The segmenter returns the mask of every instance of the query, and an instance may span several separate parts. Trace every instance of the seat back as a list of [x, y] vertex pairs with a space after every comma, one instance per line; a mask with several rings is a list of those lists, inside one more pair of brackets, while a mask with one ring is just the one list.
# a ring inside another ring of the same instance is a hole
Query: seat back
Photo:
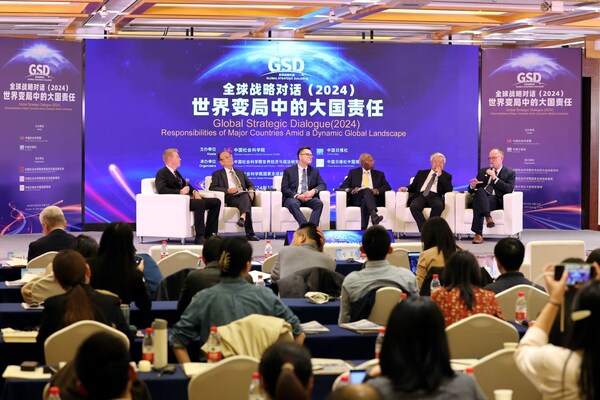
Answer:
[[141, 194], [158, 194], [155, 183], [155, 178], [145, 178], [141, 180]]
[[447, 336], [451, 359], [462, 358], [472, 359], [481, 358], [495, 351], [502, 349], [505, 342], [519, 342], [519, 333], [514, 326], [496, 317], [486, 314], [475, 314], [452, 324], [446, 328], [446, 332]]
[[270, 257], [264, 260], [261, 268], [262, 272], [271, 273], [272, 270], [278, 258], [278, 253], [275, 253]]
[[527, 305], [527, 320], [535, 320], [538, 315], [549, 299], [549, 295], [533, 286], [524, 284], [515, 286], [495, 295], [504, 316], [509, 319], [515, 315], [515, 304], [519, 292], [524, 292], [525, 294]]
[[[202, 256], [203, 245], [176, 245], [168, 244], [168, 252], [173, 254], [185, 250], [189, 251], [193, 253], [198, 257]], [[149, 248], [148, 252], [153, 259], [158, 263], [161, 259], [161, 251], [162, 245], [154, 245]]]
[[281, 175], [276, 175], [274, 176], [273, 177], [273, 187], [275, 190], [280, 192], [281, 191], [282, 181], [283, 176]]
[[409, 250], [397, 248], [392, 251], [392, 253], [388, 254], [386, 258], [389, 263], [397, 267], [401, 267], [403, 268], [410, 269], [410, 264], [408, 254]]
[[40, 255], [34, 258], [27, 263], [27, 269], [44, 268], [45, 268], [52, 262], [54, 258], [58, 253], [57, 251], [51, 251]]
[[196, 268], [199, 258], [197, 254], [189, 250], [184, 250], [174, 253], [170, 254], [166, 257], [158, 261], [157, 264], [161, 273], [164, 278], [180, 270], [187, 268]]
[[244, 356], [232, 356], [217, 363], [211, 368], [202, 372], [196, 376], [192, 377], [188, 385], [188, 400], [221, 399], [243, 399], [248, 397], [248, 391], [252, 378], [252, 374], [258, 371], [259, 360], [252, 357]]
[[386, 325], [393, 308], [401, 301], [401, 296], [402, 290], [392, 287], [385, 287], [377, 290], [375, 297], [375, 302], [371, 310], [368, 320], [379, 325]]
[[125, 334], [105, 324], [91, 320], [83, 320], [70, 325], [54, 333], [47, 338], [44, 344], [45, 361], [47, 365], [56, 365], [60, 362], [68, 362], [73, 360], [80, 346], [88, 337], [97, 332], [107, 332], [122, 340], [125, 345], [129, 348], [129, 340]]
[[494, 399], [494, 390], [499, 389], [510, 389], [513, 391], [512, 400], [542, 400], [542, 395], [531, 382], [517, 367], [514, 358], [514, 349], [502, 349], [488, 355], [480, 360], [473, 366], [475, 379], [487, 398]]
[[521, 270], [530, 280], [544, 284], [544, 280], [539, 278], [543, 275], [543, 266], [549, 263], [556, 264], [567, 258], [578, 258], [585, 259], [585, 242], [581, 240], [552, 240], [548, 241], [531, 241], [526, 244], [524, 261]]

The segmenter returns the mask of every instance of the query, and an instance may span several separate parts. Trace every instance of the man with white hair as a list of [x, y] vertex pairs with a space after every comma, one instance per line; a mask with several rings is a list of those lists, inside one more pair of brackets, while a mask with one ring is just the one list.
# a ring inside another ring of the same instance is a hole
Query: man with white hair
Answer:
[[431, 170], [419, 170], [412, 182], [408, 187], [402, 187], [397, 190], [404, 192], [408, 191], [409, 195], [407, 203], [420, 232], [426, 221], [423, 212], [424, 208], [431, 207], [430, 217], [441, 215], [445, 207], [444, 198], [445, 193], [453, 191], [452, 179], [452, 175], [444, 170], [446, 159], [442, 153], [437, 152], [430, 156]]
[[47, 252], [54, 251], [59, 251], [65, 249], [71, 248], [76, 237], [66, 232], [67, 222], [61, 209], [56, 206], [48, 206], [40, 212], [39, 219], [43, 229], [44, 236], [30, 243], [28, 253], [27, 260], [29, 261]]

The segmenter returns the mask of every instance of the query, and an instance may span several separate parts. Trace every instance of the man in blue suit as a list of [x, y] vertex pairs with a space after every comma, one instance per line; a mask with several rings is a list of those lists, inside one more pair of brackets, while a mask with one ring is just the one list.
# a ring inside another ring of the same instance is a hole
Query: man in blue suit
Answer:
[[318, 226], [322, 212], [323, 204], [319, 198], [318, 193], [326, 189], [326, 185], [321, 177], [317, 168], [310, 166], [313, 158], [311, 147], [302, 147], [297, 151], [298, 160], [298, 164], [294, 166], [289, 167], [284, 170], [281, 189], [283, 198], [283, 205], [288, 209], [295, 219], [300, 225], [307, 222], [299, 207], [308, 207], [312, 209], [309, 223], [310, 222]]

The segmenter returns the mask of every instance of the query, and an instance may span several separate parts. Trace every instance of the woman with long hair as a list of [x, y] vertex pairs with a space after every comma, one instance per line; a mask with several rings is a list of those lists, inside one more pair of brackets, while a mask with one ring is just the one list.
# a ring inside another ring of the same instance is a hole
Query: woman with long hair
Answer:
[[438, 217], [431, 217], [425, 222], [421, 235], [421, 241], [423, 245], [423, 250], [419, 256], [416, 274], [418, 285], [420, 290], [428, 272], [431, 267], [444, 267], [446, 262], [453, 253], [460, 250], [456, 243], [453, 233], [445, 219]]
[[143, 264], [137, 266], [135, 254], [136, 250], [133, 244], [133, 231], [128, 224], [120, 222], [113, 222], [106, 227], [101, 237], [97, 256], [88, 259], [92, 274], [90, 284], [96, 289], [101, 289], [109, 291], [117, 295], [125, 305], [134, 302], [141, 311], [148, 311], [151, 307], [151, 302], [146, 289], [142, 272]]
[[304, 346], [289, 342], [279, 342], [266, 349], [262, 357], [259, 366], [259, 371], [261, 378], [261, 385], [268, 399], [283, 399], [290, 400], [294, 399], [301, 400], [310, 398], [310, 393], [314, 385], [314, 380], [312, 371], [311, 356], [308, 350]]
[[480, 268], [476, 259], [470, 252], [464, 251], [460, 251], [451, 255], [447, 261], [443, 276], [444, 283], [444, 287], [431, 295], [431, 299], [439, 306], [444, 316], [446, 326], [477, 313], [485, 313], [504, 319], [503, 315], [495, 296], [494, 292], [480, 288], [481, 276]]
[[367, 382], [380, 391], [384, 399], [483, 399], [485, 397], [471, 376], [453, 371], [450, 364], [450, 358], [443, 317], [437, 305], [425, 297], [410, 297], [401, 301], [393, 310], [389, 319], [380, 355], [378, 377]]
[[550, 295], [549, 300], [536, 320], [534, 325], [528, 329], [515, 353], [515, 359], [518, 367], [542, 393], [544, 399], [575, 399], [600, 400], [600, 320], [600, 269], [595, 262], [593, 266], [596, 272], [596, 280], [588, 281], [582, 286], [574, 297], [570, 315], [572, 326], [564, 347], [548, 344], [548, 335], [559, 310], [565, 299], [567, 272], [564, 273], [558, 282], [553, 277], [553, 265], [546, 265], [544, 269], [547, 286]]

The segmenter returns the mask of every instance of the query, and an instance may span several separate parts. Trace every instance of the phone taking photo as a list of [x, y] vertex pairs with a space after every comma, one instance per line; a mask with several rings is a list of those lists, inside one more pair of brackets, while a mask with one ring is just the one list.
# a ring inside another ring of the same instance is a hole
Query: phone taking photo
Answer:
[[567, 275], [566, 285], [574, 285], [584, 283], [595, 275], [594, 273], [595, 271], [590, 264], [584, 263], [568, 263], [563, 265], [556, 265], [554, 270], [554, 274], [555, 280], [560, 280], [563, 274], [563, 270]]
[[359, 370], [350, 370], [349, 373], [349, 383], [352, 384], [359, 384], [363, 383], [364, 380], [368, 371], [361, 369]]
[[142, 263], [142, 258], [139, 256], [135, 256], [135, 262], [136, 266], [140, 265], [141, 261]]

